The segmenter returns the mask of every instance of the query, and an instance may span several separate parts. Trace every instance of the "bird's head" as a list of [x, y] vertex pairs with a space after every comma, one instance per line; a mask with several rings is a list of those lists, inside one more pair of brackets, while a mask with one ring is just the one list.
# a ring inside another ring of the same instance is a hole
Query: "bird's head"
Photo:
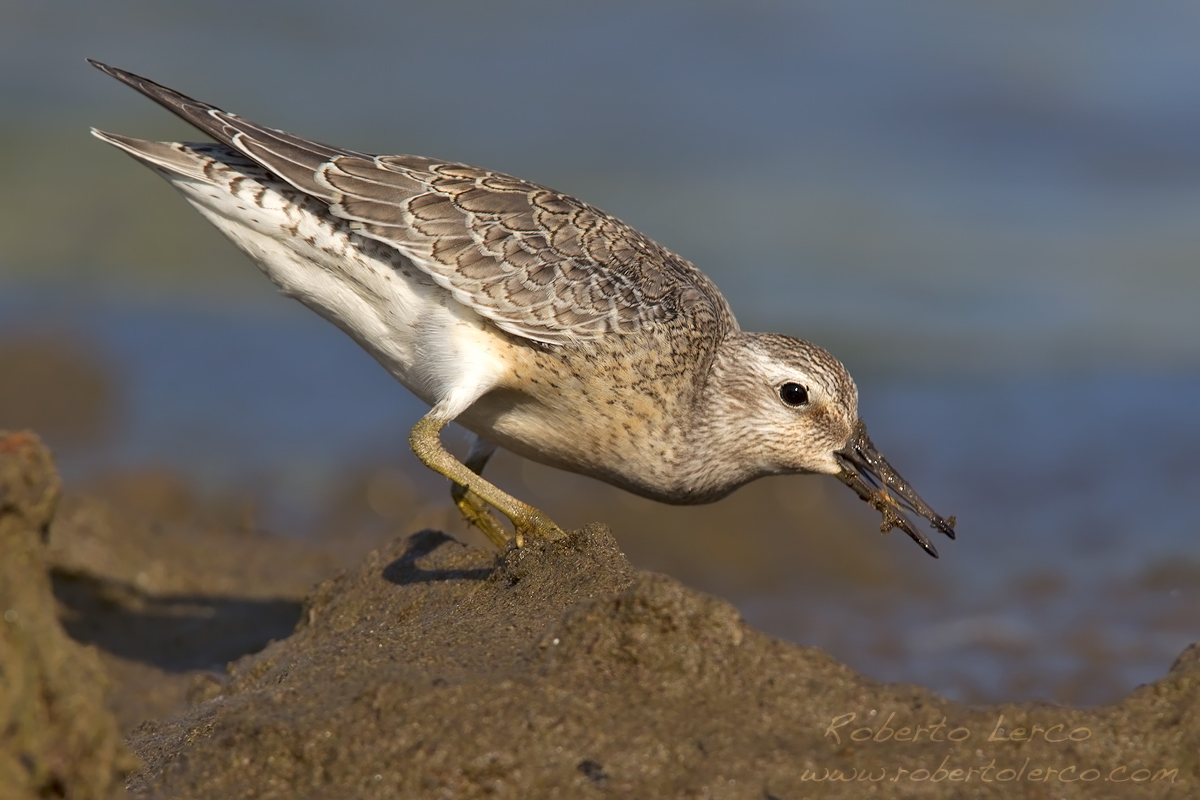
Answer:
[[859, 416], [857, 387], [845, 367], [825, 349], [783, 334], [741, 334], [727, 347], [716, 366], [724, 416], [739, 438], [729, 443], [739, 451], [739, 460], [758, 475], [807, 472], [837, 476], [883, 516], [883, 531], [899, 526], [934, 558], [938, 553], [926, 536], [914, 527], [904, 511], [921, 515], [944, 534], [954, 539], [954, 517], [944, 518], [934, 512], [874, 447]]

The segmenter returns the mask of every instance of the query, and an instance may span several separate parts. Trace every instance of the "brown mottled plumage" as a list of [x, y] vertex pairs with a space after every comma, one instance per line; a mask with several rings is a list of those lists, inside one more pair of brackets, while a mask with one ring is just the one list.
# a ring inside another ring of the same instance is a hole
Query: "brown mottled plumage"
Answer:
[[[857, 389], [843, 366], [824, 349], [788, 336], [742, 332], [720, 291], [695, 266], [609, 215], [564, 194], [502, 174], [416, 156], [377, 156], [324, 145], [247, 121], [128, 72], [91, 62], [212, 136], [217, 143], [161, 143], [95, 132], [164, 176], [208, 219], [244, 250], [279, 287], [343, 329], [433, 409], [414, 428], [409, 439], [422, 462], [453, 480], [455, 502], [499, 545], [507, 536], [487, 507], [499, 509], [515, 524], [518, 545], [525, 534], [560, 536], [561, 530], [541, 512], [499, 490], [478, 475], [497, 445], [536, 461], [591, 476], [666, 503], [709, 502], [762, 475], [803, 472], [835, 474], [884, 515], [884, 530], [899, 525], [934, 556], [937, 552], [902, 512], [915, 511], [952, 538], [954, 520], [936, 515], [874, 449], [857, 414]], [[478, 435], [464, 464], [444, 450], [438, 434], [453, 419]]]

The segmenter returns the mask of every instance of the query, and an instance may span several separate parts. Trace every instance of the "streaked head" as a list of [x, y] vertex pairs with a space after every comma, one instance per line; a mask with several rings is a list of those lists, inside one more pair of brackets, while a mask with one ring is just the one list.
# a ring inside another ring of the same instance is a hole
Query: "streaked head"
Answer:
[[947, 536], [954, 538], [954, 519], [938, 516], [876, 450], [858, 416], [858, 395], [856, 385], [844, 366], [826, 350], [803, 340], [776, 334], [740, 334], [732, 337], [715, 363], [707, 397], [716, 405], [708, 426], [722, 428], [727, 447], [736, 450], [746, 472], [760, 475], [809, 472], [835, 475], [883, 515], [883, 531], [899, 526], [935, 558], [936, 549], [905, 515], [905, 510], [919, 514]]

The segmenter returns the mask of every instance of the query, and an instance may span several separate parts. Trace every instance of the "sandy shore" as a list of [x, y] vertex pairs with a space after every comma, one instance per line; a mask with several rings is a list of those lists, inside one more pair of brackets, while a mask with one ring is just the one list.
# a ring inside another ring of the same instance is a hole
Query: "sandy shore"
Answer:
[[112, 503], [77, 497], [61, 499], [50, 456], [31, 434], [0, 438], [0, 654], [5, 668], [0, 686], [0, 784], [3, 797], [299, 798], [584, 796], [766, 798], [851, 797], [1191, 797], [1200, 783], [1200, 647], [1187, 650], [1166, 676], [1111, 707], [1079, 709], [1033, 704], [966, 708], [916, 686], [879, 685], [820, 652], [771, 639], [746, 625], [732, 606], [662, 575], [634, 570], [601, 524], [585, 527], [559, 543], [532, 542], [525, 549], [486, 553], [431, 530], [395, 539], [368, 553], [266, 537], [171, 505], [168, 488], [132, 498], [173, 524], [152, 524]]

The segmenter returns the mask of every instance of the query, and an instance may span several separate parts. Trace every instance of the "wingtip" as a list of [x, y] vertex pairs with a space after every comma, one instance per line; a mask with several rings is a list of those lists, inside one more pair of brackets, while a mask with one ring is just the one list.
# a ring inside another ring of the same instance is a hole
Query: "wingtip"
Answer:
[[113, 78], [125, 84], [165, 106], [171, 108], [164, 98], [169, 96], [176, 97], [190, 101], [191, 99], [138, 74], [121, 68], [115, 67], [95, 59], [85, 58], [89, 64]]
[[92, 66], [108, 74], [112, 75], [119, 70], [105, 63], [93, 58], [88, 57], [84, 59]]

